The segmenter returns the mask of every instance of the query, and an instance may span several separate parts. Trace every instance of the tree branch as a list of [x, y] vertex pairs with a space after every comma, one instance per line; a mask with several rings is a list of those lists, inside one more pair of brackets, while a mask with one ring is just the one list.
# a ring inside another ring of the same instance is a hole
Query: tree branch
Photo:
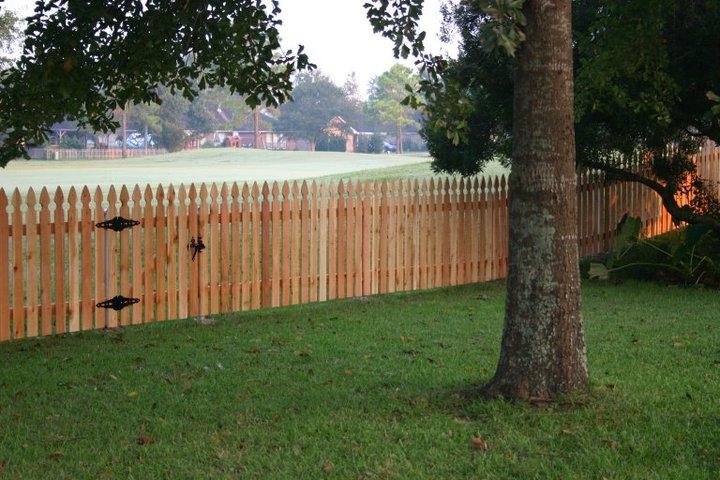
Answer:
[[708, 215], [699, 214], [689, 206], [680, 206], [675, 197], [675, 191], [654, 180], [631, 171], [615, 167], [609, 166], [601, 162], [585, 161], [580, 165], [590, 168], [600, 170], [620, 180], [636, 182], [646, 186], [656, 192], [660, 197], [666, 210], [669, 212], [674, 222], [679, 223], [683, 222], [692, 225], [705, 225], [712, 229], [720, 239], [720, 221]]

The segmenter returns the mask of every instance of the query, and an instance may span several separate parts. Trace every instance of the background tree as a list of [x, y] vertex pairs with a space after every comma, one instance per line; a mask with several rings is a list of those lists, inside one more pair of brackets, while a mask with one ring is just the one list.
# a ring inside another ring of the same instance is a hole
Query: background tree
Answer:
[[[575, 48], [577, 160], [579, 165], [603, 170], [610, 180], [636, 181], [655, 190], [675, 220], [704, 225], [720, 232], [720, 204], [712, 192], [712, 185], [697, 177], [694, 165], [688, 159], [708, 138], [720, 142], [719, 108], [713, 92], [719, 91], [720, 33], [715, 26], [720, 20], [720, 4], [711, 1], [679, 2], [664, 0], [657, 2], [638, 2], [577, 0], [573, 3]], [[490, 158], [511, 159], [515, 59], [488, 49], [483, 39], [476, 34], [477, 28], [488, 16], [476, 2], [463, 1], [447, 11], [446, 19], [454, 25], [461, 38], [460, 56], [443, 70], [443, 89], [428, 105], [422, 133], [426, 138], [437, 169], [473, 174]], [[689, 206], [680, 207], [675, 199], [681, 193], [690, 193], [693, 200]], [[667, 145], [675, 146], [668, 156]]]
[[9, 10], [0, 11], [0, 68], [8, 68], [12, 62], [11, 54], [22, 36], [21, 31], [20, 20], [16, 14]]
[[170, 91], [163, 89], [160, 95], [161, 101], [158, 112], [161, 127], [160, 138], [160, 142], [170, 152], [182, 150], [189, 137], [186, 133], [187, 117], [187, 113], [189, 109], [190, 103], [187, 99], [180, 95], [170, 93]]
[[311, 67], [301, 47], [295, 52], [280, 49], [278, 0], [245, 0], [241, 1], [211, 0], [179, 3], [173, 0], [119, 0], [111, 2], [88, 0], [65, 2], [38, 0], [33, 16], [27, 19], [23, 54], [16, 64], [2, 72], [0, 79], [0, 129], [5, 135], [0, 146], [0, 165], [25, 154], [25, 145], [29, 143], [41, 144], [45, 141], [53, 124], [66, 119], [99, 131], [114, 130], [118, 125], [112, 114], [113, 110], [128, 103], [159, 102], [158, 87], [164, 85], [190, 99], [206, 87], [227, 86], [232, 92], [244, 95], [249, 106], [276, 105], [288, 99], [294, 73]]
[[353, 111], [353, 106], [342, 89], [333, 83], [329, 78], [318, 71], [300, 74], [292, 91], [292, 101], [283, 104], [279, 109], [279, 116], [276, 126], [277, 131], [286, 132], [294, 138], [304, 139], [309, 141], [313, 150], [319, 137], [323, 135], [323, 130], [334, 116], [346, 116]]
[[395, 64], [389, 70], [372, 80], [369, 101], [370, 108], [377, 116], [380, 122], [390, 126], [396, 133], [398, 153], [403, 153], [403, 135], [405, 127], [417, 124], [416, 120], [417, 112], [410, 106], [403, 101], [408, 95], [408, 88], [415, 90], [419, 83], [419, 77], [413, 73], [411, 69], [400, 64]]

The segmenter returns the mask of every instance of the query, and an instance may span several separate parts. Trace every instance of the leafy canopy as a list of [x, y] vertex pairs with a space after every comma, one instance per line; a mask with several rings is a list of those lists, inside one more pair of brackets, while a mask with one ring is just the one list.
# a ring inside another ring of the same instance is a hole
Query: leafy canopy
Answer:
[[[712, 186], [696, 176], [694, 165], [687, 159], [708, 138], [720, 143], [720, 119], [716, 92], [720, 90], [720, 29], [720, 3], [710, 0], [687, 2], [668, 0], [627, 2], [623, 0], [575, 0], [573, 4], [574, 24], [577, 159], [580, 164], [605, 171], [609, 178], [640, 182], [656, 191], [675, 220], [704, 224], [720, 231], [720, 203], [712, 194]], [[478, 28], [496, 21], [478, 1], [461, 0], [445, 15], [461, 35], [461, 51], [458, 59], [449, 63], [439, 76], [440, 87], [428, 101], [423, 131], [437, 170], [475, 174], [489, 160], [496, 158], [510, 159], [512, 142], [514, 59], [488, 44], [487, 37], [478, 33]], [[678, 193], [693, 193], [694, 203], [682, 208], [676, 201]], [[673, 154], [667, 154], [667, 145], [673, 145]]]
[[182, 2], [171, 0], [72, 0], [38, 0], [33, 15], [27, 19], [26, 36], [22, 55], [17, 63], [0, 73], [0, 131], [5, 132], [0, 147], [0, 166], [25, 153], [26, 144], [45, 142], [51, 125], [66, 118], [98, 131], [114, 130], [118, 125], [112, 114], [113, 110], [128, 103], [159, 103], [158, 87], [165, 84], [172, 93], [178, 92], [188, 99], [196, 97], [199, 91], [209, 87], [226, 86], [234, 93], [245, 95], [249, 106], [277, 105], [288, 99], [294, 73], [313, 68], [300, 46], [296, 52], [281, 50], [278, 26], [280, 22], [278, 0], [190, 0]]

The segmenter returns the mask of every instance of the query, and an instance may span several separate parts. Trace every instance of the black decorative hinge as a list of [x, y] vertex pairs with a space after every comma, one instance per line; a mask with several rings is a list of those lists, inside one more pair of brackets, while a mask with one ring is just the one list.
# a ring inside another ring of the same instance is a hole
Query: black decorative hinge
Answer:
[[109, 229], [114, 231], [119, 232], [127, 228], [131, 228], [140, 224], [140, 222], [136, 220], [128, 219], [118, 216], [117, 216], [112, 219], [95, 224], [97, 228]]
[[136, 298], [130, 298], [118, 295], [110, 299], [96, 304], [96, 308], [101, 308], [112, 309], [116, 311], [119, 311], [128, 306], [136, 304], [140, 302], [140, 299]]

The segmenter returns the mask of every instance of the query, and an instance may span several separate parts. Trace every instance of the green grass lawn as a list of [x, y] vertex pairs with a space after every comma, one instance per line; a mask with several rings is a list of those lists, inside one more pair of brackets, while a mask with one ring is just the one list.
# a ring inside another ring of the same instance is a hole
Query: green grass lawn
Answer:
[[[428, 179], [434, 176], [448, 176], [445, 174], [438, 174], [432, 171], [430, 161], [427, 162], [405, 165], [382, 168], [362, 170], [362, 171], [318, 177], [319, 180], [330, 179], [337, 181], [341, 179], [346, 180], [385, 180], [409, 179], [413, 180], [417, 178], [420, 180], [424, 178]], [[500, 162], [493, 161], [484, 166], [483, 171], [478, 175], [493, 176], [505, 174], [509, 174], [509, 169], [505, 168]]]
[[[0, 478], [25, 479], [115, 478], [119, 479], [192, 478], [315, 479], [531, 479], [720, 479], [720, 296], [716, 291], [672, 288], [641, 283], [590, 283], [583, 289], [592, 382], [591, 393], [542, 409], [503, 402], [464, 398], [456, 392], [488, 379], [495, 367], [501, 329], [504, 290], [501, 284], [476, 285], [418, 293], [400, 294], [226, 316], [208, 327], [188, 321], [136, 327], [113, 333], [93, 333], [0, 345]], [[471, 448], [471, 439], [482, 436], [490, 449]]]

